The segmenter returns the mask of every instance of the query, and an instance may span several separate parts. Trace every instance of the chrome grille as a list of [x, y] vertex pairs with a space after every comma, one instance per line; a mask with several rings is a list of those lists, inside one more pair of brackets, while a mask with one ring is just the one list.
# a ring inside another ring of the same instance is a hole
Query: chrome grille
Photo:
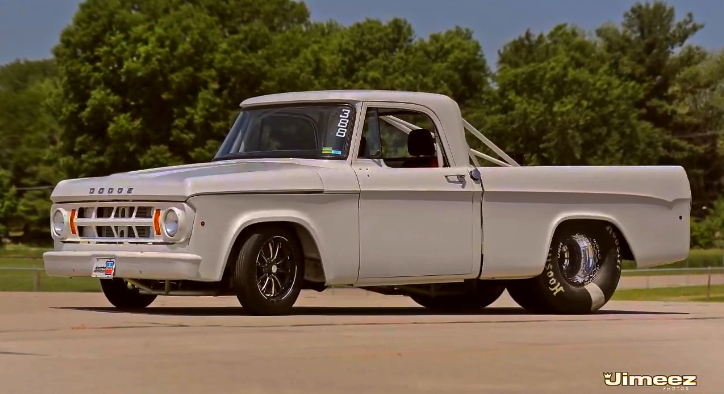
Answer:
[[137, 207], [136, 210], [136, 217], [139, 218], [152, 218], [153, 212], [153, 208], [151, 207]]
[[99, 203], [92, 205], [85, 205], [77, 207], [77, 216], [75, 223], [78, 233], [77, 241], [87, 241], [97, 243], [149, 243], [158, 242], [161, 238], [153, 232], [153, 217], [156, 210], [161, 208], [148, 203], [140, 203], [136, 204], [125, 202], [120, 203]]

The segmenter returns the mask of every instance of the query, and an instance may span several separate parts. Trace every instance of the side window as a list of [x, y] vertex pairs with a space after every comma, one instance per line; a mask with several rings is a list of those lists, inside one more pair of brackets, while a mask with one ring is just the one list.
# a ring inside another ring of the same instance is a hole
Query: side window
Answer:
[[372, 108], [367, 110], [363, 127], [363, 133], [358, 151], [358, 158], [368, 158], [366, 159], [380, 158], [381, 156], [380, 138], [379, 131], [379, 121], [377, 109]]
[[418, 168], [447, 167], [448, 163], [440, 143], [439, 134], [432, 119], [424, 113], [415, 111], [395, 109], [372, 108], [367, 110], [358, 158], [381, 159], [387, 167], [400, 168]]

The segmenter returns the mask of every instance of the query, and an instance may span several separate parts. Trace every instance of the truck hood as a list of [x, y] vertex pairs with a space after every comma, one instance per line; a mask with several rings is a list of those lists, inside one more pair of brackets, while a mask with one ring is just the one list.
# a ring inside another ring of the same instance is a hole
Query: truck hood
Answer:
[[235, 160], [227, 161], [175, 166], [115, 174], [105, 177], [82, 178], [62, 181], [55, 188], [51, 196], [52, 202], [131, 200], [148, 200], [183, 201], [194, 195], [205, 194], [264, 192], [271, 193], [296, 192], [307, 193], [324, 192], [324, 186], [318, 172], [321, 166], [332, 163], [311, 161], [306, 162], [274, 160]]

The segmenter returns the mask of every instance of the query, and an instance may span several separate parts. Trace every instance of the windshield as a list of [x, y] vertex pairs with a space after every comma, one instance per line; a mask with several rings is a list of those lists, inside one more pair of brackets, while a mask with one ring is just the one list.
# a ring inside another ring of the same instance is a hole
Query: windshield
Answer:
[[328, 105], [281, 106], [245, 109], [239, 115], [214, 159], [219, 160], [243, 158], [301, 158], [324, 159], [347, 159], [355, 115], [354, 107], [347, 104]]

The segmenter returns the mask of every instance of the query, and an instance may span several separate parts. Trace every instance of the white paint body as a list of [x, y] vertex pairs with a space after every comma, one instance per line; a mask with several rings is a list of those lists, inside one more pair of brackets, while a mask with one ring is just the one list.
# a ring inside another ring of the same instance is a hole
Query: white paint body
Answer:
[[[682, 167], [479, 167], [482, 181], [474, 182], [459, 106], [447, 96], [422, 93], [370, 91], [335, 91], [280, 94], [249, 99], [240, 104], [242, 108], [264, 105], [346, 100], [355, 102], [357, 116], [348, 160], [268, 159], [233, 160], [138, 171], [102, 177], [62, 181], [52, 193], [53, 206], [68, 210], [102, 202], [143, 205], [174, 204], [185, 210], [190, 234], [183, 242], [167, 244], [104, 243], [55, 239], [55, 251], [44, 254], [46, 272], [52, 276], [90, 276], [93, 257], [116, 257], [116, 276], [137, 279], [220, 281], [227, 263], [235, 258], [231, 250], [238, 235], [248, 226], [264, 222], [292, 222], [301, 238], [306, 258], [321, 262], [325, 284], [358, 286], [450, 282], [473, 278], [490, 279], [527, 278], [542, 273], [553, 232], [561, 222], [574, 219], [600, 219], [614, 224], [624, 236], [639, 267], [660, 265], [685, 259], [689, 249], [689, 216], [691, 196], [687, 177]], [[450, 164], [444, 168], [389, 168], [374, 160], [356, 159], [366, 107], [396, 107], [421, 111], [433, 119]], [[133, 188], [133, 195], [89, 195], [89, 188]], [[449, 180], [459, 175], [466, 179], [462, 184]]]

